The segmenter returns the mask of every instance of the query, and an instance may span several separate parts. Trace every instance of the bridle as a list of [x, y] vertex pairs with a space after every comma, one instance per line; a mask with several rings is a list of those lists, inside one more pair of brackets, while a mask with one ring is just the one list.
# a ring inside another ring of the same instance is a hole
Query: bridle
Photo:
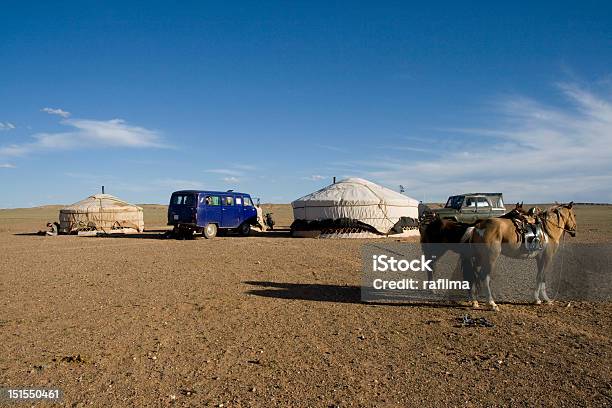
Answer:
[[[565, 225], [560, 225], [563, 217], [561, 215], [560, 211], [559, 211], [561, 207], [557, 207], [552, 209], [552, 210], [557, 216], [557, 224], [554, 224], [552, 220], [549, 219], [549, 215], [547, 210], [545, 213], [544, 221], [549, 222], [554, 226], [562, 230], [571, 234], [575, 234], [577, 232], [577, 228], [566, 228]], [[546, 223], [543, 224], [546, 226]]]

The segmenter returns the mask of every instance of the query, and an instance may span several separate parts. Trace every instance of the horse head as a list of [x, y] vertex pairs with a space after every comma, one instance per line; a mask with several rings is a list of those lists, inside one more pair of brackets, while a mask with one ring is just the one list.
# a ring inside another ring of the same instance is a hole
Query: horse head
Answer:
[[537, 207], [532, 207], [527, 211], [527, 215], [534, 218], [539, 216], [543, 213], [542, 209], [536, 206]]
[[573, 201], [567, 204], [558, 204], [550, 210], [557, 215], [558, 226], [570, 234], [570, 236], [575, 237], [577, 229], [577, 225], [575, 212], [573, 208]]

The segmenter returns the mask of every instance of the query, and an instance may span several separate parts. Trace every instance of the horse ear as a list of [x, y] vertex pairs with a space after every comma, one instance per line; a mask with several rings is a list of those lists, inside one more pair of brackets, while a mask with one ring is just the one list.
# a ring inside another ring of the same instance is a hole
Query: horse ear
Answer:
[[523, 206], [524, 202], [522, 201], [521, 200], [520, 207], [522, 210]]
[[572, 208], [574, 204], [574, 203], [572, 200], [567, 206], [568, 209], [572, 209]]
[[553, 202], [556, 204], [554, 205], [559, 205], [558, 201]]

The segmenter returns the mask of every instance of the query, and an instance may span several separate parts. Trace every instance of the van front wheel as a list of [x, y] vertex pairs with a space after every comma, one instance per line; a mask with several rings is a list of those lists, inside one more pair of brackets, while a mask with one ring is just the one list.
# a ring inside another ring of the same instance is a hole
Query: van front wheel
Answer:
[[239, 226], [238, 231], [241, 236], [248, 236], [250, 233], [251, 229], [251, 226], [247, 221]]
[[217, 234], [217, 225], [211, 223], [206, 225], [203, 231], [203, 234], [205, 238], [209, 239], [214, 238]]

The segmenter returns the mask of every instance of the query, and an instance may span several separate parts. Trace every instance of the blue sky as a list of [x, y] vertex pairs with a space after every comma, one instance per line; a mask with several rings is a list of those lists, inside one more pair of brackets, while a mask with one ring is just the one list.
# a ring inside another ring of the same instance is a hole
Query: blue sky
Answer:
[[180, 188], [237, 189], [273, 202], [287, 202], [329, 184], [332, 177], [359, 176], [390, 187], [405, 186], [407, 194], [421, 200], [443, 200], [450, 194], [476, 190], [503, 191], [507, 201], [612, 201], [612, 5], [608, 2], [439, 3], [435, 6], [415, 6], [405, 2], [264, 2], [237, 2], [228, 6], [218, 2], [30, 2], [3, 2], [0, 31], [0, 208], [74, 202], [97, 191], [103, 183], [111, 193], [136, 203], [166, 203], [171, 192]]

